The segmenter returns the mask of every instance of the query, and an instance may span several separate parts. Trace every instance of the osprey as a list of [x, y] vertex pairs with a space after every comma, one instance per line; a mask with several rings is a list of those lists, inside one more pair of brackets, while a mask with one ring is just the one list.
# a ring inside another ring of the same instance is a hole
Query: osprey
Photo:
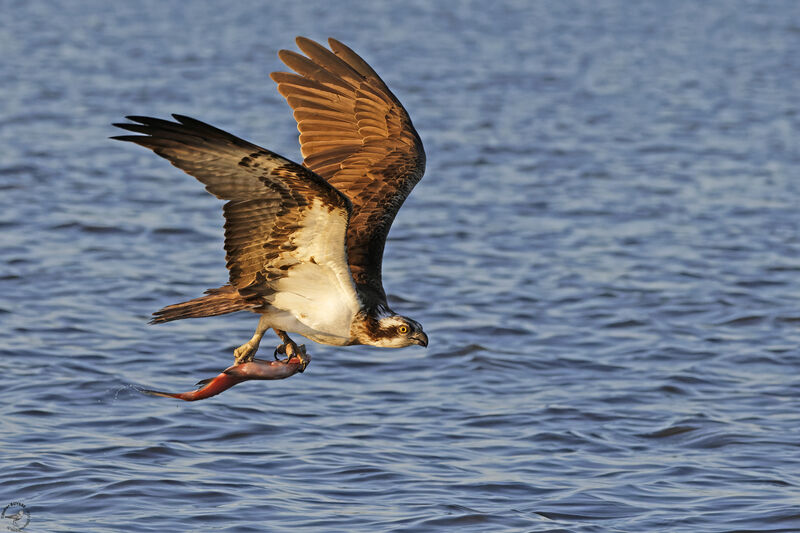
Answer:
[[395, 215], [424, 172], [425, 156], [422, 143], [405, 109], [371, 67], [352, 50], [337, 40], [329, 39], [330, 49], [300, 36], [295, 41], [304, 55], [281, 49], [278, 57], [296, 73], [275, 72], [270, 75], [294, 112], [300, 134], [302, 165], [192, 118], [173, 114], [175, 121], [128, 115], [130, 122], [113, 125], [140, 134], [112, 137], [145, 146], [204, 184], [207, 191], [226, 202], [223, 208], [228, 285], [207, 290], [205, 296], [166, 307], [154, 313], [153, 323], [249, 310], [261, 315], [254, 336], [234, 352], [236, 364], [252, 361], [265, 332], [272, 327], [283, 343], [274, 351], [292, 356], [300, 349], [288, 336], [289, 331], [323, 344], [398, 347], [429, 344], [420, 323], [391, 311], [382, 285], [381, 266], [386, 238]]

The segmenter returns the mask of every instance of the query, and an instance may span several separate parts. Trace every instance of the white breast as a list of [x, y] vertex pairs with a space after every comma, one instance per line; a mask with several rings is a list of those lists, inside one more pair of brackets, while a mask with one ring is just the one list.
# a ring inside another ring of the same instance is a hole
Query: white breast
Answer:
[[345, 245], [346, 216], [332, 216], [331, 210], [316, 201], [305, 217], [303, 227], [292, 236], [292, 244], [296, 246], [292, 253], [298, 262], [289, 269], [286, 276], [276, 281], [273, 286], [276, 291], [270, 302], [275, 311], [275, 320], [282, 322], [274, 327], [299, 333], [316, 341], [328, 344], [342, 344], [349, 340], [351, 322], [361, 307], [347, 262]]

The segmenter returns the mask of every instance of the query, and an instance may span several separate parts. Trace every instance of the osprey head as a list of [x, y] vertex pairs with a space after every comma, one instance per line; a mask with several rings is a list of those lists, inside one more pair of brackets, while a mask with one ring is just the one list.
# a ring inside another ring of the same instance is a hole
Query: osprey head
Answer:
[[381, 347], [399, 348], [409, 346], [415, 344], [425, 347], [428, 345], [428, 338], [423, 330], [422, 325], [412, 319], [398, 315], [392, 315], [381, 317], [376, 322], [377, 327], [372, 336], [374, 340], [370, 344]]

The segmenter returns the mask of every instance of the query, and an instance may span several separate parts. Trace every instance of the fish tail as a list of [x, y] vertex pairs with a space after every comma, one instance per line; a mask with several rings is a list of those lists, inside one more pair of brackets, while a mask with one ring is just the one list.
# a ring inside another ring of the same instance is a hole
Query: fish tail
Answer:
[[139, 389], [140, 392], [151, 395], [155, 396], [166, 397], [181, 399], [182, 394], [177, 394], [158, 391], [145, 389]]

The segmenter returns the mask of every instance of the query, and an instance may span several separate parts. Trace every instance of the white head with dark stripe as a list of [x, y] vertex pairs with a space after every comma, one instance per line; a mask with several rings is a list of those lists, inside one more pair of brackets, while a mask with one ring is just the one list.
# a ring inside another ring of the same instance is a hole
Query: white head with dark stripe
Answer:
[[359, 340], [364, 344], [380, 347], [397, 348], [418, 345], [425, 347], [428, 345], [428, 338], [419, 322], [407, 317], [397, 314], [385, 307], [381, 306], [365, 317], [362, 323], [363, 327]]

